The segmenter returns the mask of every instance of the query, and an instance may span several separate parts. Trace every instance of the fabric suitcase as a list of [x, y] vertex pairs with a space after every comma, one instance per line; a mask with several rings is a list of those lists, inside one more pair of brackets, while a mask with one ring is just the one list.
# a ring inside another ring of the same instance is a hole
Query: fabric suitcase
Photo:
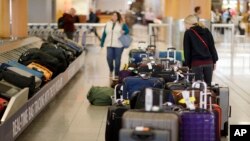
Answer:
[[227, 87], [221, 87], [217, 85], [216, 86], [212, 86], [212, 89], [217, 96], [218, 98], [217, 104], [221, 107], [222, 111], [222, 115], [221, 130], [221, 135], [223, 136], [227, 136], [228, 134], [229, 121], [229, 117], [231, 117], [231, 107], [229, 103], [229, 88]]
[[43, 75], [43, 81], [47, 82], [47, 81], [51, 80], [53, 73], [52, 71], [51, 71], [47, 68], [46, 67], [36, 63], [33, 62], [29, 64], [28, 65], [27, 67], [34, 70], [41, 72]]
[[105, 136], [105, 141], [118, 141], [119, 137], [118, 138], [119, 132], [119, 131], [121, 128], [122, 120], [122, 116], [129, 108], [128, 106], [120, 105], [113, 105], [108, 108], [107, 117], [106, 125]]
[[146, 64], [142, 64], [138, 67], [137, 71], [138, 69], [138, 73], [147, 73], [151, 72], [152, 74], [153, 75], [159, 74], [157, 73], [160, 72], [164, 69], [163, 68], [161, 64], [152, 64], [150, 65]]
[[162, 71], [155, 73], [152, 74], [152, 77], [159, 77], [164, 79], [165, 83], [172, 82], [178, 79], [177, 78], [177, 77], [174, 71], [172, 70], [162, 70]]
[[133, 129], [121, 129], [119, 133], [119, 141], [171, 141], [170, 138], [170, 132], [172, 131], [158, 130], [141, 131], [136, 131]]
[[[34, 76], [34, 75], [28, 72], [23, 70], [16, 67], [8, 67], [8, 70], [10, 70], [17, 73], [25, 76], [28, 77]], [[42, 83], [42, 80], [39, 78], [35, 76], [35, 89], [39, 89]]]
[[133, 129], [139, 126], [149, 127], [150, 128], [158, 130], [164, 130], [166, 134], [170, 131], [171, 131], [171, 133], [170, 138], [171, 136], [171, 141], [178, 141], [179, 125], [179, 117], [176, 113], [170, 112], [169, 113], [165, 112], [160, 113], [154, 112], [146, 112], [140, 111], [136, 110], [138, 111], [129, 111], [125, 112], [122, 118], [122, 128], [129, 129]]
[[[152, 87], [153, 95], [153, 106], [157, 106], [161, 105], [166, 102], [168, 102], [175, 103], [172, 93], [172, 91], [168, 90], [153, 88]], [[134, 109], [144, 109], [145, 107], [145, 92], [146, 90], [145, 89], [143, 90], [138, 94], [136, 102]]]
[[163, 88], [164, 86], [164, 80], [160, 78], [151, 77], [147, 78], [144, 78], [140, 76], [132, 76], [125, 78], [123, 84], [123, 98], [126, 99], [130, 99], [131, 96], [133, 92], [142, 90], [142, 89], [147, 87], [156, 88]]
[[138, 65], [138, 64], [142, 62], [142, 59], [148, 57], [148, 55], [144, 50], [136, 49], [132, 49], [131, 51], [130, 49], [129, 56], [129, 63], [132, 64]]
[[15, 72], [11, 70], [5, 70], [1, 72], [0, 75], [2, 75], [2, 79], [7, 82], [17, 87], [22, 88], [28, 87], [29, 89], [29, 97], [31, 97], [34, 93], [36, 89], [35, 87], [36, 85], [35, 80], [35, 76], [32, 75], [29, 77], [26, 76]]
[[43, 74], [41, 72], [31, 69], [24, 65], [15, 61], [10, 61], [8, 62], [7, 63], [7, 64], [13, 67], [16, 67], [25, 71], [26, 71], [39, 78], [42, 78], [43, 76]]

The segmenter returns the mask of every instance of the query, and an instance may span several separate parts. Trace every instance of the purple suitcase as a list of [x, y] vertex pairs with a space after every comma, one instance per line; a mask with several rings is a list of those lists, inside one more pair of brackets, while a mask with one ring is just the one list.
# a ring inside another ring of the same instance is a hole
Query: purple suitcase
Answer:
[[[215, 116], [212, 110], [210, 105], [210, 110], [207, 110], [207, 103], [206, 84], [203, 82], [198, 82], [200, 81], [194, 83], [201, 83], [204, 85], [204, 91], [203, 95], [200, 96], [200, 108], [199, 110], [191, 111], [185, 111], [181, 113], [180, 120], [181, 118], [180, 135], [181, 141], [216, 141], [216, 135]], [[193, 85], [194, 86], [196, 84], [193, 84]]]

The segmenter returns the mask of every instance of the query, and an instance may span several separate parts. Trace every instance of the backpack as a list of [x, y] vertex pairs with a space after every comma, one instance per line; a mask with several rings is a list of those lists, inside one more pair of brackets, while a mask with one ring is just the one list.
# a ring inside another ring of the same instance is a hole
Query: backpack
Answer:
[[58, 20], [58, 29], [63, 29], [64, 25], [64, 17], [60, 17]]

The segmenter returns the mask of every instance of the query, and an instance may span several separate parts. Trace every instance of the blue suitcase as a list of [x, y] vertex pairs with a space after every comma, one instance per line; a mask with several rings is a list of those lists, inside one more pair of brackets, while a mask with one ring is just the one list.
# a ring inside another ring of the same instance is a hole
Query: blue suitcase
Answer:
[[7, 65], [8, 67], [8, 65], [12, 67], [16, 67], [25, 71], [26, 71], [39, 78], [42, 79], [43, 75], [41, 72], [31, 69], [26, 66], [15, 61], [9, 61], [4, 65]]
[[132, 95], [135, 91], [139, 91], [144, 89], [145, 88], [149, 87], [154, 88], [164, 88], [164, 83], [165, 83], [163, 79], [159, 78], [152, 77], [148, 78], [143, 78], [140, 76], [131, 76], [126, 78], [125, 77], [123, 84], [123, 90], [122, 94], [124, 99], [130, 99]]
[[182, 52], [178, 50], [177, 50], [174, 48], [168, 48], [171, 50], [164, 51], [160, 51], [159, 54], [159, 58], [168, 58], [169, 57], [174, 58], [174, 56], [176, 60], [181, 62], [183, 60], [182, 56]]
[[132, 64], [139, 65], [137, 64], [141, 63], [143, 58], [147, 58], [148, 56], [148, 55], [144, 50], [138, 49], [132, 49], [131, 51], [130, 49], [129, 56], [129, 63]]

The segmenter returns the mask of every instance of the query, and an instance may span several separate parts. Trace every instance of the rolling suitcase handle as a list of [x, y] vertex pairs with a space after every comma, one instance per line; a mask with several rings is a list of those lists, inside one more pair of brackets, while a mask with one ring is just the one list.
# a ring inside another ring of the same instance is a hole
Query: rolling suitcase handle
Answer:
[[136, 131], [136, 130], [131, 134], [133, 135], [131, 135], [133, 139], [138, 140], [150, 140], [154, 139], [154, 133], [150, 131], [143, 131], [145, 132], [141, 131]]
[[173, 58], [175, 63], [176, 61], [176, 48], [167, 48], [167, 58], [170, 58], [170, 52], [173, 52], [174, 53], [174, 57]]
[[[203, 84], [204, 89], [202, 90], [204, 91], [200, 91], [200, 99], [199, 108], [203, 109], [207, 109], [207, 95], [208, 97], [207, 88], [207, 84], [205, 82], [201, 81], [197, 81], [192, 84], [192, 88], [196, 88], [194, 87], [201, 84]], [[212, 101], [210, 96], [209, 98], [209, 102], [210, 108], [209, 106], [209, 111], [212, 111], [212, 103], [211, 105]], [[194, 96], [194, 90], [192, 90], [192, 96]]]

